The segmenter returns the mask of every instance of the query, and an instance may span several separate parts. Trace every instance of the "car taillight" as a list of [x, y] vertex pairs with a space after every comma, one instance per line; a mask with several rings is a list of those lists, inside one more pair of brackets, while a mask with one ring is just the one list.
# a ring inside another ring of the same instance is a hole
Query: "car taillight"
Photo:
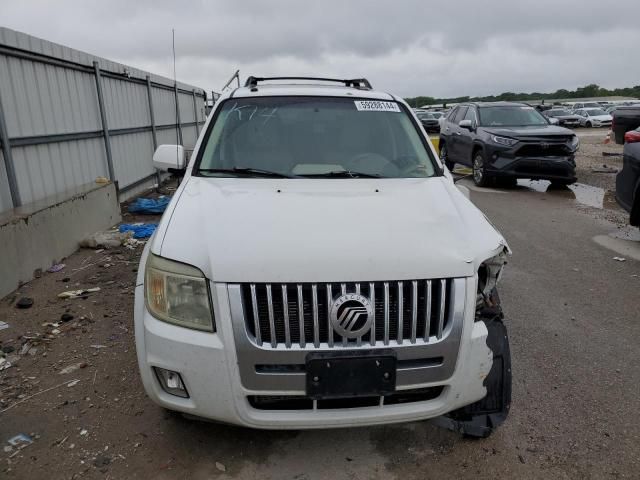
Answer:
[[640, 142], [640, 132], [636, 130], [632, 131], [629, 131], [625, 133], [624, 139], [625, 143], [636, 143]]

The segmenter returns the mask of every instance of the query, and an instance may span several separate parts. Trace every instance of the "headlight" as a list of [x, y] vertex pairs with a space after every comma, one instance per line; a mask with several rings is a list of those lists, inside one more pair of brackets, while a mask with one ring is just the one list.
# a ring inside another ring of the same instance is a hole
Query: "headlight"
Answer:
[[145, 276], [145, 299], [148, 310], [156, 318], [163, 321], [188, 328], [209, 331], [214, 331], [213, 317], [207, 280], [198, 268], [149, 254], [146, 265]]
[[572, 149], [573, 150], [577, 150], [579, 146], [579, 139], [577, 135], [574, 135], [571, 140], [571, 144], [570, 145]]
[[497, 136], [492, 134], [491, 138], [494, 143], [505, 146], [512, 146], [519, 142], [518, 141], [518, 140], [506, 137]]

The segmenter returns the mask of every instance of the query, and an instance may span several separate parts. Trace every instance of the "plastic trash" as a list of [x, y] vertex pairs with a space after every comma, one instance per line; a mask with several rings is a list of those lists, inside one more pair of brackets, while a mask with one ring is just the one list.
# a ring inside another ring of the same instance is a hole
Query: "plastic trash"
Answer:
[[100, 287], [93, 287], [95, 288], [91, 288], [82, 290], [73, 290], [65, 291], [59, 294], [58, 295], [59, 298], [75, 298], [83, 296], [88, 294], [91, 293], [100, 291]]
[[63, 375], [71, 373], [81, 368], [82, 368], [82, 366], [83, 362], [78, 362], [80, 363], [73, 364], [66, 367], [62, 369], [58, 372], [58, 374]]
[[80, 245], [81, 247], [92, 248], [104, 247], [105, 248], [116, 248], [122, 245], [124, 241], [132, 235], [118, 231], [105, 231], [103, 232], [97, 232], [81, 240]]
[[123, 233], [126, 232], [133, 232], [133, 238], [137, 239], [146, 238], [150, 237], [153, 234], [157, 227], [157, 224], [123, 224], [119, 226], [119, 231]]
[[51, 273], [55, 273], [60, 271], [64, 269], [66, 266], [65, 264], [61, 263], [60, 264], [56, 264], [47, 269], [47, 272]]
[[167, 196], [161, 196], [157, 198], [137, 198], [134, 202], [129, 205], [128, 210], [130, 213], [143, 214], [160, 214], [164, 212], [171, 198]]
[[0, 357], [0, 371], [10, 368], [12, 365], [12, 363], [10, 361], [3, 357]]
[[5, 322], [1, 321], [0, 322], [0, 330], [6, 329], [9, 328], [9, 324]]
[[32, 443], [33, 443], [33, 441], [32, 437], [26, 434], [21, 433], [9, 439], [8, 442], [10, 445], [15, 447], [23, 444], [28, 445]]
[[138, 246], [143, 245], [147, 242], [139, 240], [138, 240], [134, 238], [129, 238], [123, 243], [124, 247], [130, 250], [135, 250]]

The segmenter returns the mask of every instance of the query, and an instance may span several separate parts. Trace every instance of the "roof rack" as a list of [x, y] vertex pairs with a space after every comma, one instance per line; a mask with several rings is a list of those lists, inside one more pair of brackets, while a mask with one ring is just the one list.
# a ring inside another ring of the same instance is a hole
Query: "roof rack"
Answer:
[[372, 86], [368, 80], [364, 78], [356, 79], [339, 79], [315, 77], [259, 77], [249, 76], [245, 83], [245, 87], [256, 87], [258, 83], [266, 81], [279, 80], [294, 80], [317, 81], [340, 83], [345, 85], [347, 87], [351, 87], [359, 89], [366, 89], [371, 90]]

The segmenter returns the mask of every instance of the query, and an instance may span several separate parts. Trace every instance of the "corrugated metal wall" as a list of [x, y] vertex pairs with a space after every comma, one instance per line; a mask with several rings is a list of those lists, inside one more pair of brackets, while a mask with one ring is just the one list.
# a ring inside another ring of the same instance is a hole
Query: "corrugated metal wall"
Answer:
[[[180, 135], [185, 149], [192, 149], [197, 139], [197, 133], [204, 122], [205, 92], [201, 89], [142, 71], [5, 28], [0, 28], [0, 145], [0, 212], [92, 183], [99, 176], [109, 177], [110, 162], [123, 199], [153, 184], [155, 173], [151, 162], [155, 148], [153, 130], [155, 126], [157, 144], [174, 143]], [[98, 90], [98, 85], [102, 94], [102, 102], [110, 148], [110, 157], [106, 146]], [[176, 118], [176, 96], [179, 107], [179, 125]], [[11, 164], [15, 173], [11, 175]]]

